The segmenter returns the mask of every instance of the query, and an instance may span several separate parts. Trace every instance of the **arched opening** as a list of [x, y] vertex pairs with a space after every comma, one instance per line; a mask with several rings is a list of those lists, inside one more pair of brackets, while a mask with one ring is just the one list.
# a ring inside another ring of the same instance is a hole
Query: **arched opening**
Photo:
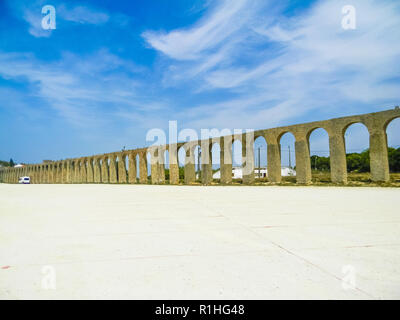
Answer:
[[186, 153], [184, 148], [182, 145], [178, 150], [178, 156], [179, 174], [179, 181], [182, 182], [183, 182], [184, 178], [184, 169]]
[[310, 153], [310, 159], [312, 178], [313, 182], [331, 182], [330, 169], [330, 161], [329, 140], [329, 136], [326, 130], [322, 128], [316, 128], [311, 131], [308, 136], [309, 147]]
[[391, 178], [391, 181], [396, 182], [400, 182], [400, 118], [395, 118], [388, 123], [386, 127], [387, 138], [388, 146], [388, 152], [389, 170]]
[[254, 142], [254, 161], [255, 175], [255, 179], [261, 181], [266, 181], [267, 179], [267, 144], [265, 138], [262, 136], [257, 136]]
[[148, 152], [146, 153], [147, 165], [147, 177], [148, 183], [151, 183], [151, 171], [152, 173], [151, 168], [152, 170], [151, 165], [151, 156], [150, 152]]
[[296, 182], [296, 169], [295, 146], [295, 139], [294, 135], [290, 132], [285, 132], [279, 137], [278, 141], [280, 145], [281, 151], [281, 172], [282, 180], [290, 182]]
[[135, 157], [136, 167], [136, 182], [138, 182], [140, 178], [140, 157], [138, 153]]
[[193, 149], [195, 161], [195, 168], [196, 182], [200, 182], [202, 178], [202, 173], [201, 164], [202, 166], [201, 159], [202, 150], [200, 146], [201, 145], [196, 145]]
[[370, 173], [369, 141], [369, 133], [367, 128], [364, 124], [360, 123], [353, 123], [346, 127], [344, 131], [346, 154], [346, 160], [348, 176], [348, 181], [360, 181], [367, 182], [371, 180]]
[[170, 179], [170, 174], [169, 157], [169, 150], [164, 150], [163, 160], [165, 177], [165, 181], [169, 183]]
[[101, 158], [97, 160], [98, 165], [99, 166], [95, 169], [98, 170], [98, 183], [102, 183], [104, 178], [103, 175], [102, 169], [103, 165], [103, 161]]
[[123, 154], [121, 160], [122, 158], [122, 163], [124, 164], [123, 169], [124, 167], [125, 177], [124, 182], [127, 183], [129, 183], [129, 157], [127, 155]]
[[242, 162], [242, 143], [239, 139], [235, 139], [232, 144], [232, 180], [238, 182], [242, 182], [243, 177]]
[[219, 144], [214, 142], [211, 148], [211, 160], [210, 158], [212, 165], [212, 177], [213, 181], [218, 182], [220, 182], [221, 176], [220, 168], [221, 170], [220, 163], [220, 157], [221, 149]]

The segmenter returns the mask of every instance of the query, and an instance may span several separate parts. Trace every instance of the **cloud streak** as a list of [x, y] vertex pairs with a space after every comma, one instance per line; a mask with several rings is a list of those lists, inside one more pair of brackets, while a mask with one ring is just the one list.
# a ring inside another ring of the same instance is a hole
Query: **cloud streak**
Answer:
[[[168, 58], [164, 63], [169, 65], [164, 74], [164, 82], [170, 86], [179, 86], [191, 80], [193, 93], [222, 92], [232, 97], [222, 102], [200, 105], [192, 110], [197, 119], [191, 122], [201, 125], [211, 122], [223, 126], [234, 121], [235, 116], [257, 126], [261, 116], [268, 116], [264, 124], [271, 124], [301, 116], [314, 110], [318, 113], [363, 112], [363, 108], [385, 106], [400, 101], [399, 81], [393, 81], [400, 73], [399, 59], [400, 55], [400, 4], [395, 1], [357, 0], [352, 2], [356, 8], [358, 25], [356, 30], [345, 30], [341, 28], [342, 8], [348, 2], [334, 0], [318, 1], [310, 8], [292, 16], [287, 16], [283, 6], [280, 12], [272, 11], [268, 2], [248, 1], [244, 0], [229, 8], [230, 2], [223, 1], [191, 28], [173, 30], [167, 33], [145, 31], [143, 35], [148, 44]], [[286, 112], [277, 112], [283, 105]]]

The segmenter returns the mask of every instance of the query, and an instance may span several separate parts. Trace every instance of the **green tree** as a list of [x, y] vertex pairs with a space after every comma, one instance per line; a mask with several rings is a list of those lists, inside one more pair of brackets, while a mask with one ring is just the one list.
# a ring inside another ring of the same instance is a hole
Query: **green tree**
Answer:
[[6, 161], [0, 161], [0, 165], [4, 167], [9, 167], [10, 165], [10, 163]]
[[15, 164], [13, 160], [14, 159], [10, 159], [9, 163], [10, 167], [13, 167]]
[[311, 165], [312, 169], [319, 171], [329, 171], [330, 169], [330, 158], [328, 157], [321, 157], [316, 155], [312, 155], [314, 156], [311, 156]]
[[388, 148], [389, 167], [391, 172], [400, 172], [400, 148], [397, 149], [393, 148]]
[[179, 167], [179, 179], [184, 179], [184, 167]]

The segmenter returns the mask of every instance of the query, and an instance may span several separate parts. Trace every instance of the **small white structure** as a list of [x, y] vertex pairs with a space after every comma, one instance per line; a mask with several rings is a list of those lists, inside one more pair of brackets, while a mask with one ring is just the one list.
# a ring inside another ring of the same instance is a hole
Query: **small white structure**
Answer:
[[[254, 168], [254, 173], [256, 178], [264, 178], [268, 177], [268, 172], [266, 167], [258, 169], [259, 168]], [[242, 179], [243, 177], [243, 171], [241, 167], [233, 167], [232, 170], [232, 179]], [[282, 167], [281, 170], [281, 176], [285, 177], [288, 176], [296, 176], [296, 172], [293, 168], [287, 167]], [[220, 179], [220, 169], [213, 174], [213, 179]]]
[[17, 164], [13, 166], [15, 167], [13, 168], [17, 168], [24, 167], [24, 165], [22, 164]]
[[18, 184], [30, 184], [30, 177], [26, 176], [22, 177], [20, 177], [18, 182], [20, 183]]

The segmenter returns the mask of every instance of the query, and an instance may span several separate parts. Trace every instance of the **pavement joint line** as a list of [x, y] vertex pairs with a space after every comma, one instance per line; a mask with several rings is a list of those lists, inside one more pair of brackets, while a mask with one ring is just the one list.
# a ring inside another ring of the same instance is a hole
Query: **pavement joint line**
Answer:
[[17, 264], [10, 264], [8, 269], [11, 269], [27, 267], [39, 267], [45, 265], [62, 265], [77, 264], [105, 262], [124, 261], [136, 260], [151, 259], [179, 258], [190, 257], [209, 257], [223, 255], [236, 255], [246, 253], [244, 254], [265, 253], [269, 251], [264, 249], [264, 250], [237, 251], [233, 252], [220, 252], [213, 254], [178, 254], [174, 255], [152, 256], [142, 256], [121, 258], [101, 259], [81, 260], [58, 262], [35, 263]]
[[[269, 241], [270, 243], [291, 255], [299, 259], [316, 268], [326, 274], [332, 277], [341, 282], [342, 282], [342, 279], [334, 274], [315, 264], [304, 257], [297, 254], [273, 241], [268, 238], [266, 238], [256, 232], [249, 227], [240, 223], [237, 223], [240, 225], [244, 228], [252, 233], [256, 234], [261, 239]], [[376, 299], [373, 295], [365, 291], [358, 287], [355, 287], [356, 290], [368, 296], [373, 299]], [[224, 216], [227, 220], [231, 220], [225, 216]], [[206, 209], [210, 210], [210, 207]]]

